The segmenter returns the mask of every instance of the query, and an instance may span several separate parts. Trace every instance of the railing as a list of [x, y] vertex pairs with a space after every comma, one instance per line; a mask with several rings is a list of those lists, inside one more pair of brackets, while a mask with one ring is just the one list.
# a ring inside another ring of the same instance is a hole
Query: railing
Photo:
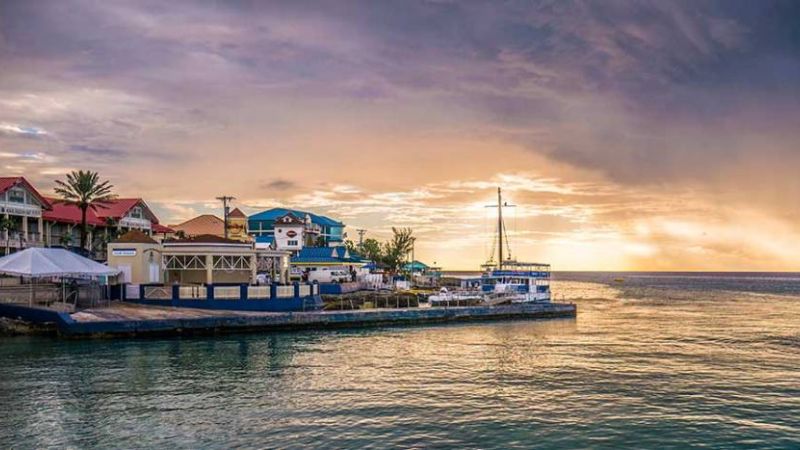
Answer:
[[194, 299], [207, 299], [207, 288], [204, 286], [179, 286], [179, 298]]
[[276, 291], [276, 296], [279, 298], [286, 298], [293, 297], [294, 295], [294, 286], [289, 285], [291, 286], [277, 286]]
[[33, 247], [40, 247], [44, 246], [44, 242], [37, 238], [21, 239], [23, 238], [11, 236], [7, 239], [0, 238], [0, 248], [5, 249], [6, 247], [11, 248], [17, 249]]
[[230, 286], [214, 286], [214, 299], [239, 299], [241, 295], [241, 289], [237, 286], [232, 287]]
[[137, 284], [129, 284], [125, 285], [125, 298], [130, 299], [139, 299], [140, 295], [140, 286]]
[[16, 286], [8, 286], [0, 287], [0, 303], [30, 304], [45, 305], [58, 301], [62, 295], [62, 289], [60, 286], [44, 285], [35, 286], [27, 285], [18, 285]]
[[170, 287], [164, 286], [144, 286], [144, 298], [148, 299], [167, 300], [172, 298], [172, 293]]
[[248, 286], [247, 295], [248, 299], [266, 299], [270, 297], [270, 288], [267, 286]]
[[190, 285], [124, 284], [124, 298], [132, 300], [203, 300], [208, 299], [231, 300], [261, 300], [299, 298], [306, 298], [318, 295], [323, 291], [319, 284], [312, 284], [258, 286], [240, 285]]

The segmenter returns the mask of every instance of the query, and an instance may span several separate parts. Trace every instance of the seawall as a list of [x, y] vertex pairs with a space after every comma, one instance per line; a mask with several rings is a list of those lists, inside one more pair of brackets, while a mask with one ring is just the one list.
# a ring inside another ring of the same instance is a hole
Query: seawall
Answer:
[[252, 331], [266, 331], [390, 326], [475, 321], [574, 317], [577, 313], [575, 304], [516, 304], [497, 306], [476, 306], [468, 307], [379, 309], [344, 311], [289, 312], [276, 313], [220, 311], [180, 308], [159, 308], [140, 305], [127, 305], [123, 307], [103, 309], [70, 315], [64, 313], [42, 312], [40, 308], [33, 308], [15, 305], [10, 311], [7, 305], [0, 305], [0, 316], [24, 320], [35, 323], [51, 323], [59, 335], [65, 337], [101, 337], [163, 335], [206, 334]]

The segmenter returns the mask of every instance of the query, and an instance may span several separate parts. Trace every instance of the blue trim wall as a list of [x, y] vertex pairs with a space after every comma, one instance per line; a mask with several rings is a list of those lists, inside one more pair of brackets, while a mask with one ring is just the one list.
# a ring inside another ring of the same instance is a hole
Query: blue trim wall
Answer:
[[304, 297], [298, 297], [267, 299], [172, 299], [162, 300], [130, 299], [125, 302], [155, 306], [162, 306], [216, 310], [250, 311], [271, 312], [314, 311], [322, 308], [323, 304], [321, 296], [308, 296]]
[[[269, 285], [269, 296], [261, 298], [248, 298], [248, 285], [224, 283], [205, 286], [206, 298], [180, 298], [180, 285], [146, 284], [139, 285], [138, 298], [121, 298], [127, 302], [147, 305], [220, 310], [231, 310], [273, 312], [308, 311], [320, 310], [323, 306], [319, 286], [315, 283], [309, 285], [311, 294], [300, 296], [301, 287], [297, 282], [290, 286], [294, 289], [291, 297], [281, 297], [277, 296], [278, 284]], [[215, 287], [239, 287], [239, 298], [215, 299]], [[170, 298], [146, 298], [146, 288], [154, 286], [168, 288], [170, 292]], [[125, 293], [128, 289], [121, 289], [121, 294]]]

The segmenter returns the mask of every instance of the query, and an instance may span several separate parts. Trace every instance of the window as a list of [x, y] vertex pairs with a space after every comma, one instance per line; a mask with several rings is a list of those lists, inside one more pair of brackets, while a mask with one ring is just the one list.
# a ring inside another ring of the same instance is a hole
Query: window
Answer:
[[129, 216], [133, 218], [141, 219], [142, 217], [142, 208], [137, 206], [137, 207], [132, 208], [130, 213]]
[[25, 193], [23, 189], [13, 188], [8, 191], [8, 201], [14, 203], [25, 203]]
[[298, 240], [288, 240], [287, 243], [288, 246], [297, 246], [298, 244]]

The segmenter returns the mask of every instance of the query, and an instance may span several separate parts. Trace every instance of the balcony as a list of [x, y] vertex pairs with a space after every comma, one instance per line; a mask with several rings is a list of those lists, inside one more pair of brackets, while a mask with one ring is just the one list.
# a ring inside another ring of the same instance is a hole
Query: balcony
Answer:
[[23, 236], [23, 233], [9, 233], [7, 240], [4, 235], [0, 233], [0, 249], [5, 250], [6, 248], [11, 249], [22, 249], [32, 247], [43, 247], [44, 243], [41, 237], [38, 233], [29, 233], [27, 237]]

